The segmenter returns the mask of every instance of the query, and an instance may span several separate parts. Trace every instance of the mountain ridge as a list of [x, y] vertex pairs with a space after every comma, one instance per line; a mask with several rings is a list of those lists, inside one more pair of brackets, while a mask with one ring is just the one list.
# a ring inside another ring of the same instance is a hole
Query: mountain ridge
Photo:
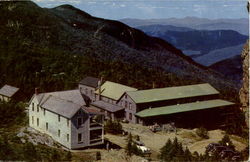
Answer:
[[132, 27], [161, 24], [162, 25], [172, 25], [180, 27], [187, 27], [199, 30], [217, 30], [218, 25], [220, 25], [220, 29], [230, 30], [234, 30], [239, 32], [240, 33], [245, 35], [249, 35], [249, 23], [247, 18], [231, 19], [212, 19], [193, 17], [187, 17], [183, 18], [176, 18], [156, 19], [134, 19], [130, 18], [122, 19], [118, 20]]
[[[0, 83], [6, 82], [18, 84], [22, 86], [26, 84], [30, 90], [33, 84], [38, 85], [42, 84], [46, 86], [52, 80], [55, 85], [68, 86], [62, 84], [67, 80], [71, 82], [75, 82], [81, 78], [80, 73], [85, 71], [89, 75], [104, 75], [115, 78], [114, 81], [130, 85], [146, 83], [136, 75], [142, 76], [148, 80], [168, 81], [162, 84], [171, 83], [167, 85], [177, 85], [177, 81], [181, 84], [188, 83], [187, 81], [196, 80], [196, 82], [208, 82], [219, 89], [223, 89], [226, 87], [236, 90], [235, 84], [209, 69], [195, 62], [169, 43], [161, 39], [149, 36], [139, 30], [130, 27], [117, 21], [103, 19], [94, 17], [72, 6], [68, 5], [61, 6], [51, 9], [41, 8], [32, 2], [7, 2], [0, 5], [0, 12], [2, 16], [0, 19], [0, 45], [0, 60], [4, 61], [5, 65], [0, 65], [0, 72], [4, 77], [0, 78]], [[127, 64], [145, 71], [151, 71], [146, 69], [154, 69], [159, 78], [152, 78], [154, 72], [147, 77], [147, 73], [127, 71], [125, 66], [123, 72], [121, 68], [113, 69], [120, 64]], [[51, 77], [56, 76], [60, 76], [61, 72], [65, 81], [58, 84], [58, 80]], [[42, 82], [38, 80], [38, 75], [44, 75], [47, 80]], [[100, 64], [108, 67], [106, 71], [102, 71]], [[178, 80], [175, 80], [173, 76], [178, 76]], [[82, 66], [81, 61], [85, 65], [84, 69]], [[86, 62], [83, 58], [90, 60]], [[110, 75], [113, 73], [117, 74], [114, 76]], [[53, 58], [57, 56], [61, 59]], [[69, 63], [65, 63], [68, 59]], [[160, 78], [164, 75], [165, 78]], [[31, 85], [28, 85], [28, 80]], [[125, 76], [129, 74], [132, 76]]]

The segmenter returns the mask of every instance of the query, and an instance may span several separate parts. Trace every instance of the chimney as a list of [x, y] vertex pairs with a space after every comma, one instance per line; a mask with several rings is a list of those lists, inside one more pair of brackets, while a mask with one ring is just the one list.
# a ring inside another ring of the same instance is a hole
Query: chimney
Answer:
[[38, 95], [39, 91], [38, 93], [38, 88], [35, 88], [35, 95]]
[[154, 90], [155, 86], [155, 82], [152, 83], [152, 87]]
[[103, 81], [103, 77], [101, 77], [101, 78], [98, 82], [98, 97], [100, 101], [101, 99], [101, 86]]

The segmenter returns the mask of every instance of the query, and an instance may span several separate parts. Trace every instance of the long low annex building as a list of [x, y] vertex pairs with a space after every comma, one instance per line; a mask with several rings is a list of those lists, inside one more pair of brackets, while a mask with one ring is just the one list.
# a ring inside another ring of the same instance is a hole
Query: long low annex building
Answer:
[[[107, 119], [118, 120], [124, 119], [131, 123], [149, 124], [153, 124], [154, 122], [163, 123], [168, 121], [182, 123], [187, 123], [187, 121], [194, 121], [189, 123], [190, 126], [194, 123], [198, 124], [207, 123], [213, 126], [213, 123], [222, 124], [221, 121], [224, 120], [224, 112], [231, 111], [235, 104], [225, 100], [219, 99], [219, 91], [218, 91], [208, 83], [180, 86], [175, 87], [157, 88], [142, 90], [116, 83], [99, 79], [99, 84], [92, 91], [95, 97], [91, 97], [90, 105], [100, 109], [100, 111], [104, 111]], [[87, 96], [91, 93], [83, 93], [83, 95]]]

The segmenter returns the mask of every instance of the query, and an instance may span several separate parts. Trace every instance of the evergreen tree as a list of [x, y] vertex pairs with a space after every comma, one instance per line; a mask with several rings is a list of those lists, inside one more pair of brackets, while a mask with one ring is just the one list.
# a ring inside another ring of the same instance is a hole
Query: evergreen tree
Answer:
[[230, 148], [235, 151], [235, 147], [230, 139], [229, 135], [227, 134], [225, 134], [221, 141], [219, 141], [220, 144], [224, 146], [226, 146]]
[[125, 149], [127, 154], [127, 155], [131, 156], [132, 154], [132, 136], [130, 132], [127, 139], [127, 144]]

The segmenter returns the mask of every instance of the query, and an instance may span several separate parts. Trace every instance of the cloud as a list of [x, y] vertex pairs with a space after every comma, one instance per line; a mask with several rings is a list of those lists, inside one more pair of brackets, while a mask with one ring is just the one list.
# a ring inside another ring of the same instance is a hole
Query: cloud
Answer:
[[125, 4], [121, 4], [120, 7], [126, 7], [126, 5]]
[[50, 4], [48, 3], [56, 3], [54, 4], [61, 3], [70, 3], [77, 4], [81, 3], [81, 0], [34, 0], [34, 2], [38, 2], [46, 4], [46, 3]]

